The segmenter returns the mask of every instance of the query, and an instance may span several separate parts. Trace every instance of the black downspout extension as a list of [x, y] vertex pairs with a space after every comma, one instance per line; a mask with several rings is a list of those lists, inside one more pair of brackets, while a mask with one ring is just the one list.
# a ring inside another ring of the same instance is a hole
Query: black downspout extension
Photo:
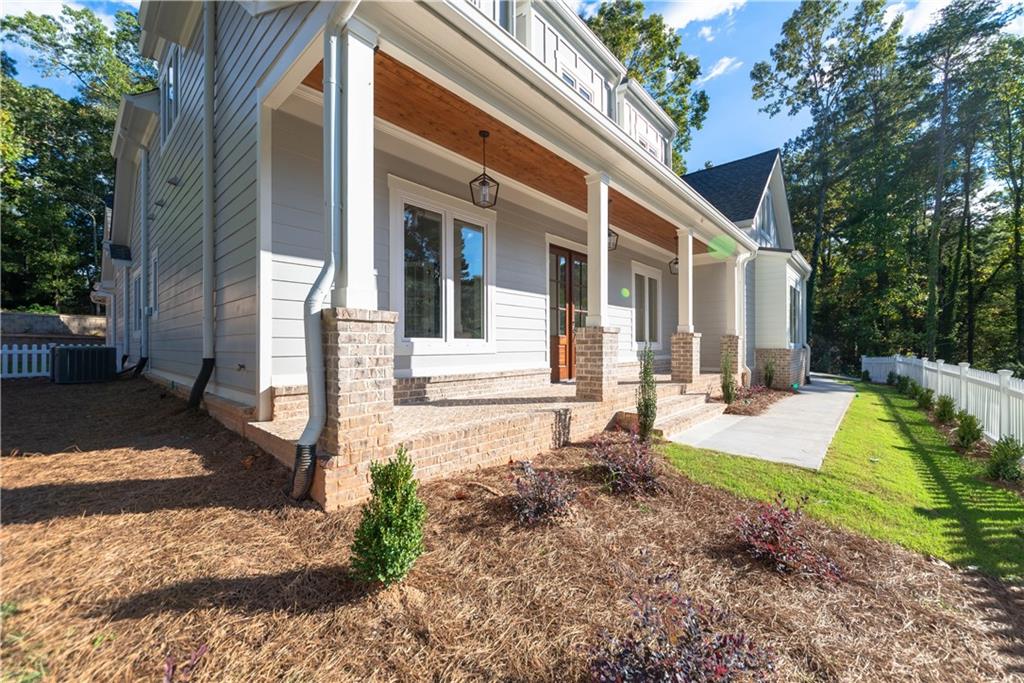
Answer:
[[316, 465], [316, 446], [297, 444], [289, 496], [296, 501], [301, 501], [308, 497], [313, 481]]
[[142, 373], [148, 361], [148, 357], [142, 357], [139, 361], [134, 368], [132, 376], [135, 377], [139, 377]]
[[121, 358], [121, 364], [120, 362], [121, 371], [125, 370], [125, 365], [129, 357], [129, 355], [127, 354], [123, 354]]
[[187, 404], [189, 409], [198, 409], [207, 385], [215, 366], [215, 358], [203, 358], [200, 372], [195, 381], [190, 393], [189, 399]]

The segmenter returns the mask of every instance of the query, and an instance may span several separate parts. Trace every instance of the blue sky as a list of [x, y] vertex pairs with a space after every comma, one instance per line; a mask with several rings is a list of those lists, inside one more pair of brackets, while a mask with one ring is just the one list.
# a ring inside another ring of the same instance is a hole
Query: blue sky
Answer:
[[[701, 84], [710, 97], [710, 110], [703, 129], [694, 133], [692, 147], [686, 158], [689, 170], [700, 169], [707, 160], [717, 164], [781, 146], [808, 124], [805, 116], [793, 118], [782, 115], [772, 118], [758, 111], [760, 104], [752, 99], [749, 72], [755, 62], [768, 59], [783, 23], [796, 7], [798, 2], [783, 1], [711, 0], [647, 2], [648, 11], [661, 13], [682, 36], [684, 49], [699, 58], [705, 79]], [[902, 0], [889, 3], [889, 15], [904, 14], [904, 33], [916, 33], [928, 27], [936, 11], [950, 0]], [[46, 85], [66, 97], [74, 94], [74, 81], [70, 78], [45, 77], [32, 67], [25, 50], [5, 43], [4, 48], [17, 60], [20, 79], [27, 83]], [[4, 0], [4, 13], [21, 14], [29, 10], [39, 13], [58, 14], [62, 3], [58, 0]], [[70, 5], [90, 7], [111, 25], [115, 11], [125, 8], [137, 9], [138, 1], [76, 0]], [[585, 14], [597, 5], [593, 0], [570, 0]], [[1009, 29], [1016, 34], [1024, 34], [1024, 17], [1019, 17]]]

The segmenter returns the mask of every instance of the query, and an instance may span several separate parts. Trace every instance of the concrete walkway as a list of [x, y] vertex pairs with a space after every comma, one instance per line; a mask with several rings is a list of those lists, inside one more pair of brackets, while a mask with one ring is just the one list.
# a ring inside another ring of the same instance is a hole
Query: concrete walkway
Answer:
[[758, 416], [722, 415], [679, 433], [669, 436], [669, 440], [682, 444], [814, 469], [820, 468], [829, 445], [855, 393], [855, 389], [824, 376], [812, 375], [812, 383], [800, 389], [797, 395], [783, 399]]

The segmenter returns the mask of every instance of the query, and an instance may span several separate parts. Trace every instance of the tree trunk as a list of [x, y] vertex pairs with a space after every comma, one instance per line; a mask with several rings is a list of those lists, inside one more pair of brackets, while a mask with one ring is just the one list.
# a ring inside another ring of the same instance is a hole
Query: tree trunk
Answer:
[[972, 135], [964, 145], [965, 167], [962, 179], [963, 206], [955, 256], [951, 271], [949, 284], [944, 293], [944, 302], [939, 323], [939, 336], [938, 355], [946, 359], [952, 359], [955, 351], [953, 330], [956, 318], [957, 297], [959, 291], [966, 234], [970, 229], [971, 221], [972, 170], [973, 154], [975, 142]]
[[1024, 229], [1022, 213], [1024, 202], [1023, 193], [1019, 187], [1014, 193], [1012, 214], [1013, 234], [1012, 259], [1014, 267], [1016, 335], [1016, 361], [1024, 364], [1024, 255], [1022, 251], [1022, 233]]
[[814, 330], [812, 326], [816, 285], [824, 230], [824, 214], [828, 185], [828, 164], [825, 158], [824, 146], [819, 142], [818, 149], [820, 170], [814, 233], [810, 265], [810, 272], [807, 282], [805, 321], [807, 331], [813, 334]]
[[933, 212], [928, 234], [927, 300], [924, 354], [931, 359], [935, 357], [937, 334], [937, 303], [940, 248], [939, 234], [942, 216], [945, 181], [946, 151], [950, 88], [947, 70], [944, 70], [938, 132], [938, 139], [936, 157], [936, 171]]

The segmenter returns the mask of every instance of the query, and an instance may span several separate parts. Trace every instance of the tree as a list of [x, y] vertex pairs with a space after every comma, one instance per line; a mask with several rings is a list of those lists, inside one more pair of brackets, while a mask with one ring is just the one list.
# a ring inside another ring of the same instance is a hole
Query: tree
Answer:
[[864, 103], [855, 97], [868, 69], [879, 61], [874, 53], [884, 49], [891, 52], [891, 44], [899, 29], [899, 23], [885, 24], [883, 0], [865, 0], [851, 18], [846, 15], [846, 4], [835, 0], [804, 0], [783, 25], [781, 38], [771, 50], [771, 62], [757, 62], [751, 72], [753, 99], [765, 101], [761, 110], [774, 117], [785, 110], [790, 116], [806, 111], [811, 115], [812, 124], [787, 148], [800, 157], [805, 171], [803, 182], [810, 187], [813, 203], [810, 273], [807, 286], [808, 329], [814, 330], [815, 299], [817, 283], [826, 260], [826, 240], [831, 227], [826, 221], [830, 190], [842, 180], [851, 158], [848, 147], [851, 132], [863, 117]]
[[677, 125], [679, 131], [673, 141], [672, 169], [680, 175], [686, 172], [683, 153], [689, 150], [692, 142], [692, 131], [702, 127], [709, 105], [708, 97], [703, 90], [694, 90], [694, 83], [701, 73], [699, 61], [682, 50], [682, 38], [666, 24], [662, 15], [654, 13], [644, 17], [645, 8], [642, 0], [610, 0], [602, 3], [596, 14], [584, 20], [618, 59], [626, 65], [628, 77], [636, 80], [665, 110]]
[[68, 312], [89, 310], [89, 289], [99, 275], [94, 232], [103, 226], [104, 198], [112, 191], [115, 168], [108, 149], [121, 94], [152, 88], [156, 69], [136, 51], [139, 29], [134, 13], [118, 12], [113, 30], [108, 30], [90, 10], [64, 7], [59, 18], [32, 14], [4, 17], [1, 24], [5, 39], [32, 50], [34, 64], [48, 74], [71, 74], [77, 79], [79, 96], [66, 100], [47, 88], [20, 84], [14, 62], [4, 53], [2, 60], [3, 109], [0, 118], [3, 134], [0, 157], [2, 163], [3, 203], [2, 305], [13, 308], [41, 306]]
[[931, 77], [931, 92], [936, 102], [932, 118], [933, 128], [931, 137], [934, 150], [934, 173], [933, 196], [927, 242], [927, 301], [925, 343], [925, 352], [930, 358], [935, 356], [938, 332], [938, 303], [940, 248], [940, 228], [942, 223], [950, 152], [951, 122], [962, 99], [967, 80], [964, 76], [973, 63], [983, 54], [991, 40], [1008, 21], [1009, 14], [1000, 11], [998, 0], [956, 0], [942, 9], [938, 20], [932, 27], [912, 41], [909, 47], [913, 61], [923, 67]]

